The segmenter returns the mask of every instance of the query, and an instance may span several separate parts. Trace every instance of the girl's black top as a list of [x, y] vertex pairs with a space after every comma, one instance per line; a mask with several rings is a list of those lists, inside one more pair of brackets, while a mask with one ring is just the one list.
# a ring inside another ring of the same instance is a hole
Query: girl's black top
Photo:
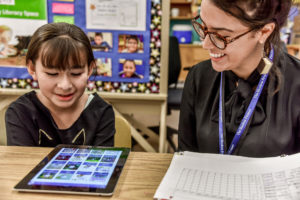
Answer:
[[6, 119], [7, 144], [10, 145], [35, 146], [53, 147], [59, 144], [89, 145], [96, 146], [114, 146], [115, 122], [114, 112], [112, 106], [107, 103], [94, 92], [94, 97], [78, 118], [73, 124], [72, 126], [66, 129], [59, 129], [52, 117], [49, 110], [40, 102], [34, 90], [18, 98], [17, 100], [10, 105], [6, 112], [5, 121]]
[[[278, 80], [269, 77], [260, 97], [248, 126], [242, 136], [233, 154], [254, 157], [258, 157], [277, 156], [283, 154], [292, 154], [300, 151], [300, 61], [296, 58], [286, 53], [281, 53], [277, 62], [273, 64], [280, 69], [282, 76], [282, 81], [280, 85], [280, 90], [274, 94], [275, 89], [278, 84]], [[181, 106], [179, 129], [179, 150], [210, 153], [219, 153], [219, 101], [220, 73], [213, 70], [211, 60], [207, 60], [196, 65], [191, 69], [185, 82]], [[223, 112], [225, 113], [225, 120], [224, 141], [226, 152], [230, 145], [240, 123], [251, 100], [256, 87], [260, 78], [260, 74], [256, 68], [247, 80], [240, 79], [232, 71], [224, 71], [225, 84], [224, 93], [225, 91]]]

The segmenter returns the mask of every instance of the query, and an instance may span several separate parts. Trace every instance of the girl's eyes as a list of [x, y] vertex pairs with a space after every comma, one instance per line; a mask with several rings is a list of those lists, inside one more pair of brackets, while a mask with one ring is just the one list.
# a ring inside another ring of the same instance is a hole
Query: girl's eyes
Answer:
[[47, 75], [52, 76], [57, 76], [59, 74], [57, 73], [45, 72]]
[[79, 72], [81, 73], [71, 73], [72, 76], [79, 76], [83, 73]]
[[[51, 73], [53, 72], [44, 72], [49, 76], [57, 76], [60, 74], [56, 72]], [[82, 72], [71, 72], [70, 75], [73, 76], [78, 76], [82, 75]]]

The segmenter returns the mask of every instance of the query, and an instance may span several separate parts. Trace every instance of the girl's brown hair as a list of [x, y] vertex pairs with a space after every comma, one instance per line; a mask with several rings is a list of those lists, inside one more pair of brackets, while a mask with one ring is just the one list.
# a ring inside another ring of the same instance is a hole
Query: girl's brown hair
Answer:
[[94, 57], [90, 42], [86, 34], [78, 27], [74, 25], [66, 23], [50, 23], [42, 26], [36, 30], [31, 39], [28, 47], [28, 51], [26, 57], [26, 64], [28, 65], [30, 60], [34, 65], [39, 56], [44, 67], [51, 68], [55, 68], [61, 70], [65, 70], [68, 68], [76, 66], [77, 67], [84, 67], [85, 63], [89, 66], [94, 66]]

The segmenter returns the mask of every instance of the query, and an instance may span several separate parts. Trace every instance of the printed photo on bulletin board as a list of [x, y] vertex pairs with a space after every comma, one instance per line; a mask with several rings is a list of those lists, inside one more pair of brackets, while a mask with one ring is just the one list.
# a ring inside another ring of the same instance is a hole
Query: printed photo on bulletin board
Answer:
[[[2, 35], [7, 38], [7, 43], [0, 46], [6, 47], [5, 54], [0, 62], [0, 88], [38, 88], [38, 83], [32, 80], [25, 67], [25, 57], [28, 43], [33, 32], [44, 23], [65, 22], [77, 25], [86, 33], [91, 42], [96, 62], [96, 67], [89, 81], [88, 90], [93, 91], [102, 91], [122, 93], [159, 93], [161, 44], [161, 19], [162, 13], [161, 6], [161, 0], [57, 0], [34, 0], [30, 1], [12, 0], [12, 5], [5, 5], [0, 0], [0, 10], [7, 9], [23, 12], [23, 17], [4, 16], [2, 11], [0, 15], [1, 22], [0, 27], [0, 33], [8, 31]], [[9, 20], [25, 20], [15, 27], [5, 27], [14, 23]], [[4, 59], [10, 59], [14, 56], [18, 57], [13, 62]], [[12, 68], [9, 74], [6, 68]], [[29, 27], [23, 25], [31, 23]], [[19, 58], [23, 56], [23, 60]], [[20, 32], [18, 28], [22, 29]]]
[[132, 79], [142, 79], [144, 78], [143, 73], [144, 75], [143, 61], [141, 60], [122, 59], [121, 59], [120, 58], [119, 72], [118, 74], [121, 78], [129, 80]]
[[95, 71], [93, 74], [96, 76], [100, 76], [111, 77], [112, 75], [112, 66], [111, 62], [112, 64], [111, 58], [97, 58], [96, 61], [96, 68], [94, 69]]
[[119, 41], [118, 45], [119, 45], [118, 51], [121, 53], [142, 53], [144, 52], [143, 47], [144, 46], [143, 39], [143, 35], [119, 35]]
[[91, 41], [92, 49], [95, 51], [102, 51], [107, 52], [111, 51], [113, 46], [112, 45], [112, 39], [113, 41], [112, 33], [104, 32], [88, 32], [88, 36]]

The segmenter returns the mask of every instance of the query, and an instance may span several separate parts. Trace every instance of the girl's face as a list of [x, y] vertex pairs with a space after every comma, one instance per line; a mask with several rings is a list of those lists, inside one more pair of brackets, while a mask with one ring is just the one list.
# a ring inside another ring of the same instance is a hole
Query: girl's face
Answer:
[[58, 110], [71, 108], [72, 109], [79, 105], [82, 101], [82, 97], [86, 87], [88, 79], [92, 72], [92, 70], [88, 70], [88, 66], [86, 63], [84, 67], [78, 66], [74, 66], [64, 71], [61, 71], [57, 69], [52, 69], [44, 67], [39, 56], [34, 66], [32, 63], [29, 64], [28, 69], [34, 80], [38, 81], [40, 90], [38, 96], [41, 102], [50, 110]]
[[[239, 76], [243, 78], [248, 78], [243, 76], [252, 72], [257, 66], [263, 54], [263, 46], [259, 42], [259, 35], [256, 31], [251, 31], [233, 42], [228, 44], [226, 48], [223, 50], [218, 49], [211, 41], [207, 34], [203, 42], [203, 48], [209, 51], [210, 56], [212, 64], [214, 70], [219, 72], [227, 70], [231, 70]], [[236, 18], [226, 13], [217, 7], [209, 0], [202, 0], [200, 16], [204, 23], [208, 31], [217, 33], [225, 37], [229, 40], [243, 33], [247, 32], [250, 28], [244, 25]]]
[[123, 66], [123, 70], [125, 74], [125, 77], [132, 77], [132, 76], [134, 73], [136, 69], [135, 68], [135, 64], [132, 62], [126, 61], [128, 62], [125, 62]]

